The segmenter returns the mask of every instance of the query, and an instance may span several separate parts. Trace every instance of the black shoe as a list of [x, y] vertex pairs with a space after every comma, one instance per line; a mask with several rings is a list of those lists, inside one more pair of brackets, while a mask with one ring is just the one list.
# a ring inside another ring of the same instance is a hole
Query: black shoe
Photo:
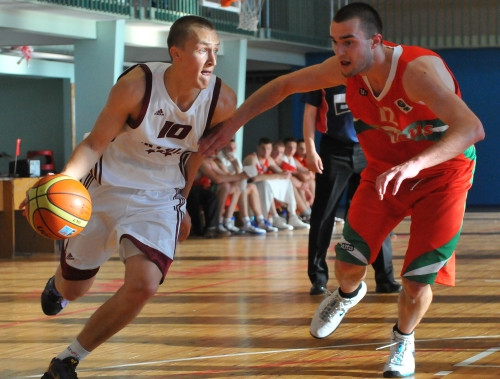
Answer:
[[402, 289], [402, 285], [396, 282], [388, 282], [386, 283], [377, 284], [376, 287], [376, 293], [397, 293], [401, 291]]
[[41, 379], [78, 379], [77, 375], [75, 371], [77, 366], [79, 362], [76, 358], [72, 357], [68, 357], [62, 360], [57, 358], [53, 358], [49, 365], [48, 369], [44, 374]]
[[208, 227], [206, 230], [204, 235], [203, 236], [204, 238], [213, 239], [218, 237], [218, 236], [217, 232], [216, 227]]
[[48, 280], [44, 290], [41, 295], [41, 304], [43, 312], [47, 315], [55, 315], [59, 313], [67, 304], [68, 300], [64, 299], [57, 291], [54, 284], [54, 276]]
[[326, 294], [328, 291], [325, 284], [317, 283], [315, 283], [311, 288], [309, 294], [312, 295], [319, 295]]

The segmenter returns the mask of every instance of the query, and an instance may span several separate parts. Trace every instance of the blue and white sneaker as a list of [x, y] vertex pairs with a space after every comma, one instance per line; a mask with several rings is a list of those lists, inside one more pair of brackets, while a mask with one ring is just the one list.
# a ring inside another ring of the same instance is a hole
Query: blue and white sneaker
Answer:
[[392, 342], [390, 345], [390, 355], [388, 360], [384, 367], [383, 377], [387, 378], [399, 378], [414, 375], [415, 371], [415, 355], [414, 334], [408, 335], [402, 335], [396, 331], [393, 330], [391, 334]]
[[268, 220], [264, 219], [261, 220], [257, 223], [259, 224], [255, 223], [254, 225], [261, 229], [265, 230], [267, 232], [278, 232], [278, 228], [275, 227], [271, 225], [271, 224]]
[[247, 224], [243, 225], [240, 229], [247, 233], [257, 235], [262, 235], [266, 234], [266, 230], [255, 226], [248, 222]]
[[361, 287], [357, 295], [352, 298], [342, 298], [339, 293], [339, 289], [335, 290], [331, 295], [327, 297], [321, 302], [314, 315], [310, 327], [310, 332], [313, 337], [320, 338], [324, 338], [334, 332], [349, 309], [356, 305], [367, 293], [367, 287], [365, 282], [361, 282]]

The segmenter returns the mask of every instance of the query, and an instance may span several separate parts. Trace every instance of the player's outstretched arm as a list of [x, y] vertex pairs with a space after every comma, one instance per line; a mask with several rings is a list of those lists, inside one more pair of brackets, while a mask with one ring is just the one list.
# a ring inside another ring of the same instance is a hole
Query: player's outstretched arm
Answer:
[[289, 74], [281, 76], [267, 83], [251, 95], [236, 111], [231, 117], [216, 127], [200, 140], [199, 152], [205, 156], [213, 155], [228, 142], [234, 135], [240, 127], [258, 115], [282, 102], [288, 96], [295, 93], [306, 92], [332, 86], [345, 84], [345, 79], [341, 74], [339, 68], [339, 63], [336, 57], [332, 57], [320, 64], [307, 67]]

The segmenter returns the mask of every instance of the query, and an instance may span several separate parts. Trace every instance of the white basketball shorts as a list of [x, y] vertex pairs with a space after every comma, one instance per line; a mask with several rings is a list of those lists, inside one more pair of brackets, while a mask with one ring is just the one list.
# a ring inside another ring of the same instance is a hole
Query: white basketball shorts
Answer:
[[95, 270], [114, 255], [119, 254], [122, 261], [124, 260], [123, 251], [119, 247], [121, 238], [128, 238], [146, 254], [146, 250], [165, 255], [169, 261], [173, 260], [181, 221], [185, 213], [185, 198], [180, 194], [178, 189], [152, 190], [143, 190], [100, 185], [93, 181], [89, 189], [92, 200], [92, 215], [85, 229], [78, 235], [68, 240], [65, 252], [65, 260], [68, 265], [79, 270]]

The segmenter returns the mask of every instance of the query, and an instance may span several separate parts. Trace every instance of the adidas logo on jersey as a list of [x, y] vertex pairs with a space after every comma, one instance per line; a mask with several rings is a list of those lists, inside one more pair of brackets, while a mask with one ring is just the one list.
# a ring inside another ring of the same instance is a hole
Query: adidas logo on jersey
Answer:
[[159, 110], [154, 113], [154, 115], [164, 116], [163, 110], [160, 108]]
[[67, 257], [66, 255], [66, 260], [74, 260], [74, 258], [71, 253], [68, 253]]

